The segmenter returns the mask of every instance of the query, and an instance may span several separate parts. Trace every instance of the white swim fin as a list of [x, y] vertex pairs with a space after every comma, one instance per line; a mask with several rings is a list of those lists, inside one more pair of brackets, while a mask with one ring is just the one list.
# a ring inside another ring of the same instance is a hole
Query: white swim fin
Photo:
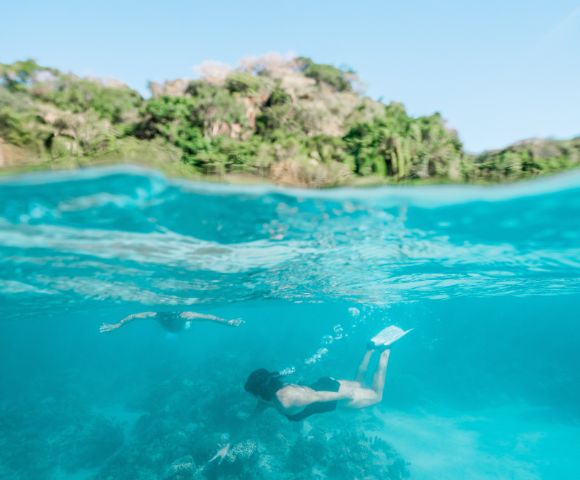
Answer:
[[371, 339], [371, 343], [378, 347], [379, 346], [388, 346], [392, 344], [401, 338], [408, 333], [414, 329], [404, 330], [394, 325], [392, 325], [387, 327], [382, 330], [376, 335]]

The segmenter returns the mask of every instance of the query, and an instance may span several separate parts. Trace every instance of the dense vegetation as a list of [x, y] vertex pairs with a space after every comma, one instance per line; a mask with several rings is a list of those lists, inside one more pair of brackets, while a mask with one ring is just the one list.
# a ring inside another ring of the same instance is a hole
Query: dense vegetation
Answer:
[[366, 177], [376, 181], [500, 181], [517, 179], [571, 168], [580, 164], [580, 138], [567, 141], [535, 140], [520, 143], [505, 149], [475, 156], [466, 154], [456, 132], [448, 128], [439, 113], [415, 118], [407, 114], [402, 104], [385, 105], [361, 95], [355, 73], [349, 69], [316, 63], [306, 57], [290, 58], [268, 56], [244, 60], [235, 70], [207, 63], [197, 80], [177, 80], [151, 85], [151, 97], [146, 99], [121, 83], [79, 77], [42, 66], [31, 60], [0, 65], [0, 166], [57, 168], [117, 161], [151, 164], [179, 174], [224, 176], [230, 174], [259, 176], [279, 183], [320, 186], [342, 184]]

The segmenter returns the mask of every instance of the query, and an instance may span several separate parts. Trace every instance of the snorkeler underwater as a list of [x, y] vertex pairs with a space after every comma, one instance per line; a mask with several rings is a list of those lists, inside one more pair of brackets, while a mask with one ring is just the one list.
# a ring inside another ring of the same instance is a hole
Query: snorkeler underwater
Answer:
[[172, 180], [147, 170], [115, 168], [14, 177], [0, 183], [0, 479], [460, 479], [574, 479], [580, 471], [577, 456], [580, 446], [579, 318], [580, 292], [580, 180], [576, 173], [523, 184], [492, 187], [438, 187], [302, 190], [263, 186], [228, 186]]
[[[244, 386], [245, 390], [258, 398], [257, 410], [261, 410], [269, 406], [273, 406], [284, 416], [292, 421], [301, 421], [314, 414], [332, 411], [337, 407], [339, 400], [344, 407], [351, 408], [363, 408], [378, 404], [382, 400], [390, 351], [390, 345], [407, 333], [396, 326], [388, 326], [372, 338], [357, 370], [355, 381], [343, 380], [338, 380], [331, 377], [322, 377], [310, 386], [287, 384], [282, 383], [279, 372], [270, 372], [264, 369], [258, 369], [250, 374]], [[376, 349], [380, 350], [377, 368], [373, 376], [372, 385], [365, 387], [365, 378], [372, 355]]]

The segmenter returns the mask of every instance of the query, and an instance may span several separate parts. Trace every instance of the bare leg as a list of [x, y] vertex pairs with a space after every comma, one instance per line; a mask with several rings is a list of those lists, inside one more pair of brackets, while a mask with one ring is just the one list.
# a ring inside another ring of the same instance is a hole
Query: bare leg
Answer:
[[382, 400], [383, 392], [385, 384], [386, 373], [390, 354], [390, 348], [382, 352], [379, 358], [378, 366], [373, 378], [373, 384], [372, 388], [377, 395], [377, 403]]
[[367, 350], [358, 368], [355, 381], [360, 383], [362, 384], [364, 380], [364, 377], [368, 368], [369, 363], [374, 350]]

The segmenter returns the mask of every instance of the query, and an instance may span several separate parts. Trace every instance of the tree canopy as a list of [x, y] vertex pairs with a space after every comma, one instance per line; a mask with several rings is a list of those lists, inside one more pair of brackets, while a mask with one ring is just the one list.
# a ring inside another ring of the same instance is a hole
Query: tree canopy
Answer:
[[439, 113], [416, 117], [409, 115], [401, 103], [382, 104], [357, 92], [357, 76], [351, 69], [318, 63], [306, 57], [289, 58], [268, 56], [244, 61], [235, 69], [219, 69], [194, 80], [175, 80], [153, 86], [149, 99], [119, 82], [85, 78], [38, 65], [33, 59], [0, 65], [0, 165], [15, 165], [21, 160], [12, 159], [1, 149], [7, 144], [20, 149], [19, 159], [56, 168], [60, 165], [90, 164], [104, 158], [119, 161], [146, 161], [148, 157], [168, 158], [193, 174], [222, 176], [231, 173], [259, 176], [278, 182], [298, 185], [327, 186], [350, 182], [369, 177], [377, 181], [462, 181], [467, 182], [512, 180], [572, 168], [580, 164], [580, 138], [566, 141], [540, 140], [521, 142], [502, 150], [473, 155], [465, 153], [457, 132], [449, 128]]

